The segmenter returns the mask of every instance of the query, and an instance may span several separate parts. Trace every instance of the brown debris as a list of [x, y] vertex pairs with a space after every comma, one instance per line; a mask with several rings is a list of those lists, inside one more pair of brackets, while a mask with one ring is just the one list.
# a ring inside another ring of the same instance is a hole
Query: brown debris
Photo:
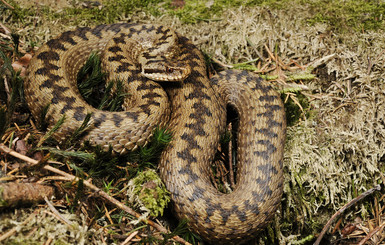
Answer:
[[54, 194], [54, 190], [53, 187], [36, 183], [24, 183], [10, 182], [8, 183], [0, 183], [0, 207], [13, 207], [34, 204], [43, 202], [45, 197], [51, 198]]

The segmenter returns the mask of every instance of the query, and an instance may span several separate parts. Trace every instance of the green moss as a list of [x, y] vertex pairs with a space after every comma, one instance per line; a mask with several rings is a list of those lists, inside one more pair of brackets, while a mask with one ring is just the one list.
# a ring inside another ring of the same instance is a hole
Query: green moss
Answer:
[[211, 1], [196, 0], [192, 1], [187, 1], [183, 8], [175, 10], [171, 10], [171, 13], [179, 17], [183, 22], [190, 23], [195, 23], [201, 21], [220, 20], [223, 11], [229, 8], [241, 6], [264, 6], [277, 9], [283, 9], [287, 8], [288, 4], [304, 5], [310, 5], [314, 17], [308, 18], [308, 22], [312, 24], [321, 22], [327, 23], [334, 29], [348, 31], [352, 28], [356, 30], [369, 30], [384, 29], [384, 23], [385, 3], [380, 3], [376, 1], [353, 0], [345, 1], [319, 0], [312, 1], [310, 0], [298, 0], [294, 1], [286, 0], [263, 0], [233, 1], [223, 0]]
[[350, 0], [344, 1], [322, 0], [316, 1], [305, 1], [311, 8], [314, 14], [313, 18], [308, 18], [308, 22], [312, 24], [321, 22], [322, 23], [327, 23], [332, 29], [346, 32], [350, 32], [352, 28], [356, 31], [360, 31], [384, 29], [385, 15], [385, 3], [381, 3], [378, 1]]
[[229, 8], [243, 6], [248, 6], [269, 5], [277, 7], [281, 6], [283, 3], [280, 2], [287, 2], [289, 1], [269, 0], [249, 0], [245, 1], [239, 0], [218, 0], [214, 1], [196, 0], [190, 1], [185, 1], [185, 5], [181, 8], [169, 11], [170, 13], [179, 17], [183, 22], [188, 23], [195, 23], [201, 21], [217, 21], [221, 20], [221, 16], [224, 11]]
[[152, 216], [163, 215], [164, 208], [166, 208], [170, 200], [169, 192], [167, 190], [159, 177], [154, 170], [147, 170], [138, 174], [132, 181], [134, 185], [134, 193], [139, 199], [145, 207], [149, 209]]
[[[305, 117], [307, 118], [311, 115], [310, 108], [310, 104], [308, 98], [304, 95], [297, 91], [298, 92], [294, 92], [296, 101], [301, 105], [302, 109], [299, 106], [292, 98], [287, 99], [285, 103], [285, 111], [287, 123], [288, 126], [291, 126], [295, 124], [300, 120]], [[283, 101], [285, 101], [286, 95], [284, 94], [283, 93], [281, 97]]]

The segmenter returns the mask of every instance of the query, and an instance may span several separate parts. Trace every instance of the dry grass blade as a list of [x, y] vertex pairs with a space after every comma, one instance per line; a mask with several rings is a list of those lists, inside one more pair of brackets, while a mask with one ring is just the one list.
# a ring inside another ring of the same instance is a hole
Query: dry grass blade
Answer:
[[54, 206], [48, 199], [47, 197], [44, 197], [44, 199], [47, 204], [49, 208], [52, 212], [57, 219], [58, 217], [58, 219], [66, 224], [71, 227], [73, 224], [73, 223], [61, 215], [59, 212]]

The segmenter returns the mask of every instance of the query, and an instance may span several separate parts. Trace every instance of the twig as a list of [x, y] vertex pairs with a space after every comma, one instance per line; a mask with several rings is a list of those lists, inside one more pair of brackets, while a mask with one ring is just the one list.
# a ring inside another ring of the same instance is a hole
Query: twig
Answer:
[[[233, 146], [232, 143], [232, 139], [230, 139], [229, 142], [229, 151], [228, 155], [229, 163], [229, 169], [230, 181], [230, 185], [232, 189], [235, 187], [234, 177], [233, 166], [233, 161], [232, 156], [233, 158], [232, 150]], [[228, 131], [231, 132], [232, 132], [232, 123], [229, 123], [228, 127]]]
[[276, 57], [275, 57], [266, 44], [264, 44], [264, 46], [271, 59], [275, 61], [277, 63]]
[[128, 243], [132, 238], [138, 234], [138, 231], [135, 231], [129, 235], [125, 240], [126, 241], [124, 241], [119, 245], [124, 245], [128, 244]]
[[[83, 184], [108, 201], [117, 207], [134, 216], [137, 218], [141, 218], [141, 215], [122, 203], [116, 199], [108, 195], [108, 194], [86, 180], [83, 180]], [[40, 162], [14, 151], [3, 144], [0, 144], [0, 151], [4, 152], [31, 164], [37, 164]], [[48, 165], [47, 165], [42, 168], [49, 171], [63, 176], [67, 178], [72, 181], [77, 181], [81, 180], [77, 177], [60, 170]], [[167, 234], [168, 230], [162, 226], [148, 219], [143, 221], [145, 222], [159, 231]], [[174, 236], [173, 239], [183, 244], [190, 244], [180, 237], [178, 236]]]
[[2, 2], [9, 8], [13, 10], [15, 8], [6, 2], [4, 1], [6, 0], [1, 0], [1, 2]]
[[226, 64], [214, 57], [213, 56], [212, 60], [219, 65], [223, 67], [229, 68], [233, 68], [233, 65], [230, 65]]
[[317, 239], [314, 245], [319, 245], [322, 239], [326, 232], [329, 228], [334, 219], [341, 214], [347, 209], [353, 205], [367, 196], [371, 194], [376, 191], [380, 191], [382, 186], [378, 185], [373, 188], [363, 193], [346, 204], [332, 216], [322, 230]]
[[379, 58], [382, 57], [385, 52], [385, 50], [384, 50], [375, 58], [376, 59], [372, 62], [368, 56], [368, 65], [367, 74], [369, 75], [371, 72], [372, 67], [377, 63]]

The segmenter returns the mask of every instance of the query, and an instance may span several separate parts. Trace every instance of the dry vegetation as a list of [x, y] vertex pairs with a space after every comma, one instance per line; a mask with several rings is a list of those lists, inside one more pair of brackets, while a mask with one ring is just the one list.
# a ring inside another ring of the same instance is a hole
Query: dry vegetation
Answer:
[[[339, 209], [363, 192], [383, 182], [381, 178], [385, 168], [385, 32], [380, 29], [373, 30], [359, 29], [348, 26], [343, 29], [336, 29], [328, 23], [316, 22], [309, 24], [308, 19], [315, 15], [310, 5], [296, 3], [282, 8], [274, 8], [266, 6], [232, 7], [225, 10], [222, 15], [194, 23], [185, 23], [179, 15], [162, 14], [155, 16], [144, 10], [137, 10], [133, 13], [120, 15], [116, 21], [129, 21], [145, 23], [161, 23], [171, 26], [190, 39], [214, 61], [214, 68], [235, 67], [253, 70], [272, 82], [282, 94], [289, 122], [285, 155], [285, 186], [282, 205], [273, 222], [254, 243], [263, 242], [267, 244], [305, 244], [313, 242], [330, 217]], [[16, 244], [23, 239], [39, 242], [61, 241], [55, 244], [89, 243], [102, 244], [106, 239], [122, 242], [137, 231], [131, 243], [150, 236], [160, 237], [159, 231], [141, 223], [124, 227], [118, 225], [129, 223], [136, 218], [124, 216], [120, 210], [99, 200], [98, 204], [101, 209], [97, 215], [86, 212], [87, 206], [97, 198], [86, 189], [87, 199], [83, 205], [73, 207], [77, 185], [70, 185], [67, 178], [67, 188], [56, 182], [54, 186], [66, 194], [54, 203], [68, 222], [63, 222], [43, 205], [33, 208], [1, 211], [0, 237], [13, 228], [18, 229], [8, 239]], [[380, 191], [355, 204], [340, 216], [329, 231], [324, 241], [335, 244], [350, 244], [364, 241], [368, 244], [384, 244], [384, 191]], [[20, 53], [33, 53], [32, 46], [38, 46], [63, 30], [73, 29], [77, 25], [94, 25], [94, 21], [87, 18], [74, 20], [70, 18], [64, 21], [53, 17], [41, 19], [43, 5], [32, 5], [36, 10], [35, 16], [25, 16], [24, 21], [6, 22], [13, 19], [3, 15], [0, 42], [9, 44], [7, 28], [20, 35]], [[17, 136], [25, 140], [30, 137], [31, 127], [25, 105], [18, 104], [10, 126], [0, 142], [15, 148], [11, 141]], [[22, 161], [1, 152], [0, 165], [0, 185], [10, 180], [23, 181], [26, 177], [23, 172], [14, 170]], [[60, 13], [64, 7], [72, 6], [65, 1], [58, 1], [54, 13]], [[35, 176], [28, 176], [30, 182], [48, 175], [45, 171]], [[0, 106], [7, 103], [6, 94], [2, 91], [0, 95]], [[66, 161], [68, 171], [75, 168]], [[103, 8], [102, 4], [89, 8]], [[3, 82], [7, 74], [0, 74]], [[126, 177], [121, 177], [121, 181], [128, 181]], [[18, 121], [26, 124], [17, 126]]]

